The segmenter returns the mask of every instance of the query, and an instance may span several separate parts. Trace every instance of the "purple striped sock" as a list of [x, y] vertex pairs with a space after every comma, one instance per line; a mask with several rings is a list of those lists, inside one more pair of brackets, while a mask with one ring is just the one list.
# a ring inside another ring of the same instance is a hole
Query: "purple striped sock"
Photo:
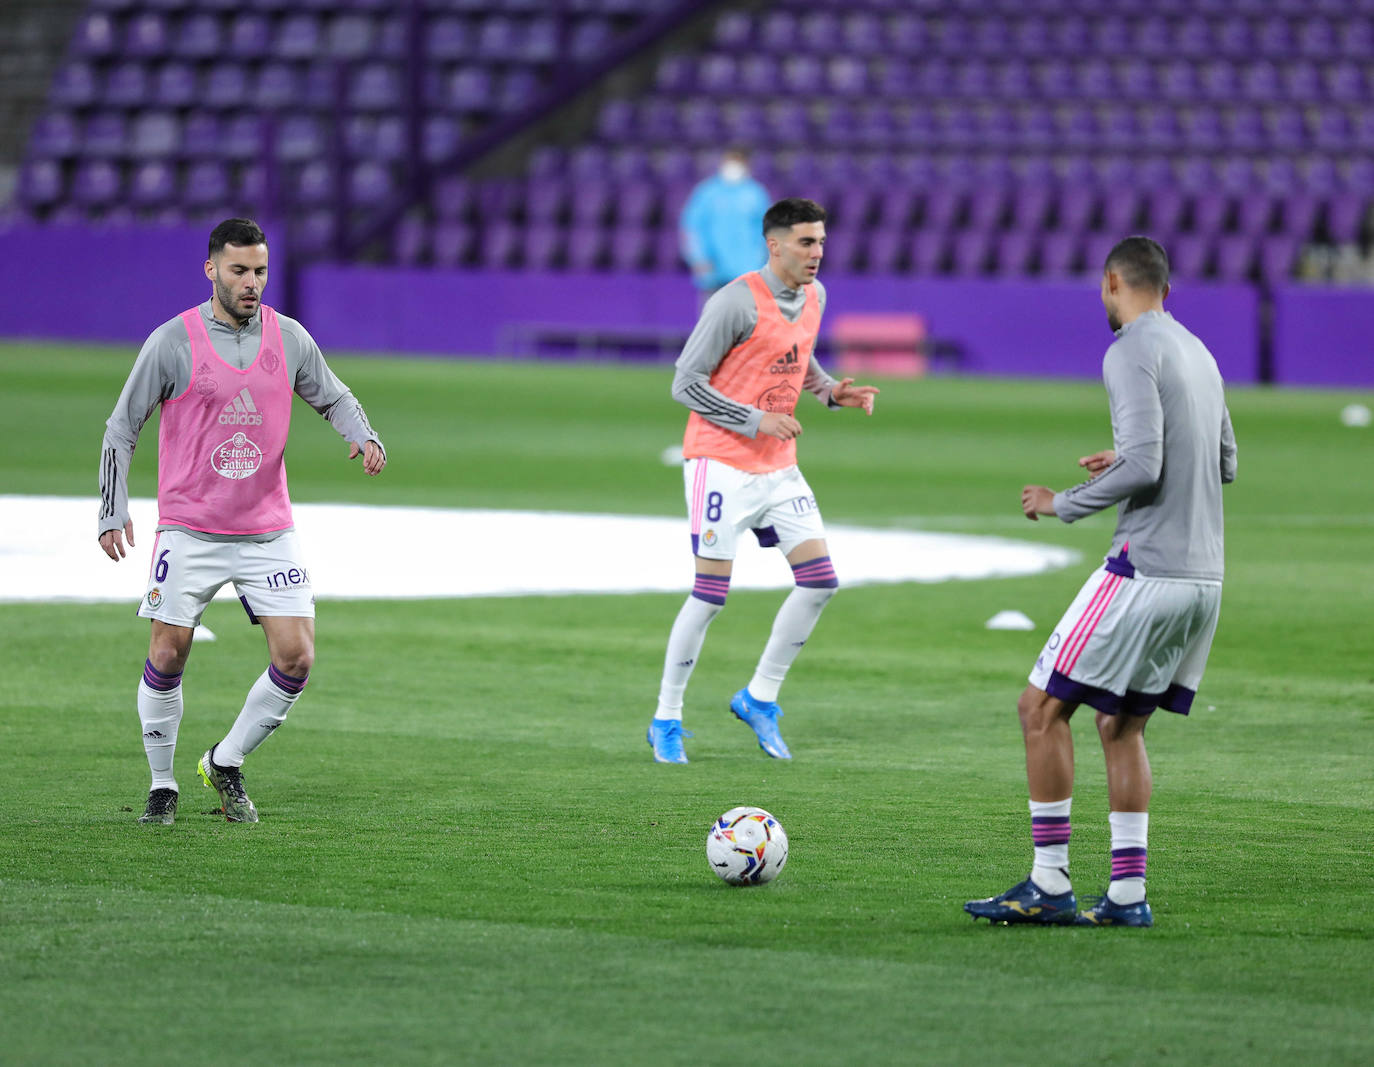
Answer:
[[1147, 848], [1141, 847], [1116, 849], [1111, 850], [1111, 877], [1112, 881], [1129, 878], [1146, 878]]
[[829, 556], [821, 556], [793, 566], [794, 580], [798, 586], [810, 588], [838, 588], [838, 580]]
[[695, 582], [691, 595], [709, 603], [723, 606], [729, 591], [730, 575], [717, 576], [697, 572]]
[[1032, 816], [1032, 829], [1033, 845], [1039, 847], [1068, 844], [1071, 836], [1070, 816]]
[[150, 660], [145, 660], [145, 665], [143, 671], [143, 681], [149, 688], [159, 692], [169, 692], [181, 685], [182, 672], [171, 674], [164, 674], [153, 667]]
[[305, 687], [309, 678], [309, 674], [302, 677], [296, 677], [285, 674], [276, 668], [274, 664], [269, 664], [268, 674], [272, 683], [289, 696], [297, 696]]

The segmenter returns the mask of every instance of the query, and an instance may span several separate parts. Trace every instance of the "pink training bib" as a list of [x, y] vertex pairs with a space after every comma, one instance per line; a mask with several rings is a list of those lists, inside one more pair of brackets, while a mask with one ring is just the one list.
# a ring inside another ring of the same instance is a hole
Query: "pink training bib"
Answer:
[[224, 362], [215, 352], [198, 307], [181, 313], [191, 344], [192, 372], [190, 387], [180, 396], [163, 402], [159, 439], [159, 522], [207, 533], [249, 535], [278, 531], [293, 525], [283, 454], [289, 434], [293, 389], [288, 377], [279, 320], [273, 308], [261, 306], [262, 340], [257, 356], [248, 369], [240, 371]]

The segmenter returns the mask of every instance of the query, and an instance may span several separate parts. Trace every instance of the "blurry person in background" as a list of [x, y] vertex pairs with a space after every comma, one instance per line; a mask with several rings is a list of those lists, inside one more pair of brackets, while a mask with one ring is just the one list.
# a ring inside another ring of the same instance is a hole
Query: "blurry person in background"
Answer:
[[695, 186], [680, 215], [680, 231], [682, 255], [691, 268], [694, 284], [698, 292], [698, 309], [711, 294], [739, 276], [762, 267], [768, 261], [768, 250], [761, 233], [763, 217], [771, 202], [765, 187], [750, 174], [748, 152], [732, 147], [723, 154], [718, 171]]

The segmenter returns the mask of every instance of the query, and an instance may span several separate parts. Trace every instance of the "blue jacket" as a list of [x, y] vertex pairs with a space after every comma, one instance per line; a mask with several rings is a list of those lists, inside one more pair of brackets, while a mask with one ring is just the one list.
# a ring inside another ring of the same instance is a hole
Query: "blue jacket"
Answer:
[[[762, 267], [768, 260], [767, 247], [761, 232], [763, 216], [770, 204], [767, 191], [757, 180], [750, 178], [732, 182], [714, 174], [694, 187], [683, 209], [680, 219], [682, 255], [694, 269], [693, 281], [698, 288], [709, 291], [720, 287], [742, 274]], [[697, 273], [696, 266], [704, 262], [710, 264], [710, 271]]]

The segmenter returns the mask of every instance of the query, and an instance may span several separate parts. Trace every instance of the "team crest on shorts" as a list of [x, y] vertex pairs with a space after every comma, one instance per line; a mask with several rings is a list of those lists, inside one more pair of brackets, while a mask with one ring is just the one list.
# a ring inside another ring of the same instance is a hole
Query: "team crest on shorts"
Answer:
[[211, 458], [211, 466], [220, 476], [232, 480], [240, 480], [250, 477], [261, 467], [264, 457], [263, 451], [242, 432], [237, 432], [229, 439], [214, 448]]
[[155, 587], [148, 592], [146, 599], [149, 606], [154, 609], [158, 608], [164, 600], [159, 587]]
[[702, 536], [702, 542], [705, 546], [710, 547], [714, 546], [718, 539], [714, 529], [707, 529]]

